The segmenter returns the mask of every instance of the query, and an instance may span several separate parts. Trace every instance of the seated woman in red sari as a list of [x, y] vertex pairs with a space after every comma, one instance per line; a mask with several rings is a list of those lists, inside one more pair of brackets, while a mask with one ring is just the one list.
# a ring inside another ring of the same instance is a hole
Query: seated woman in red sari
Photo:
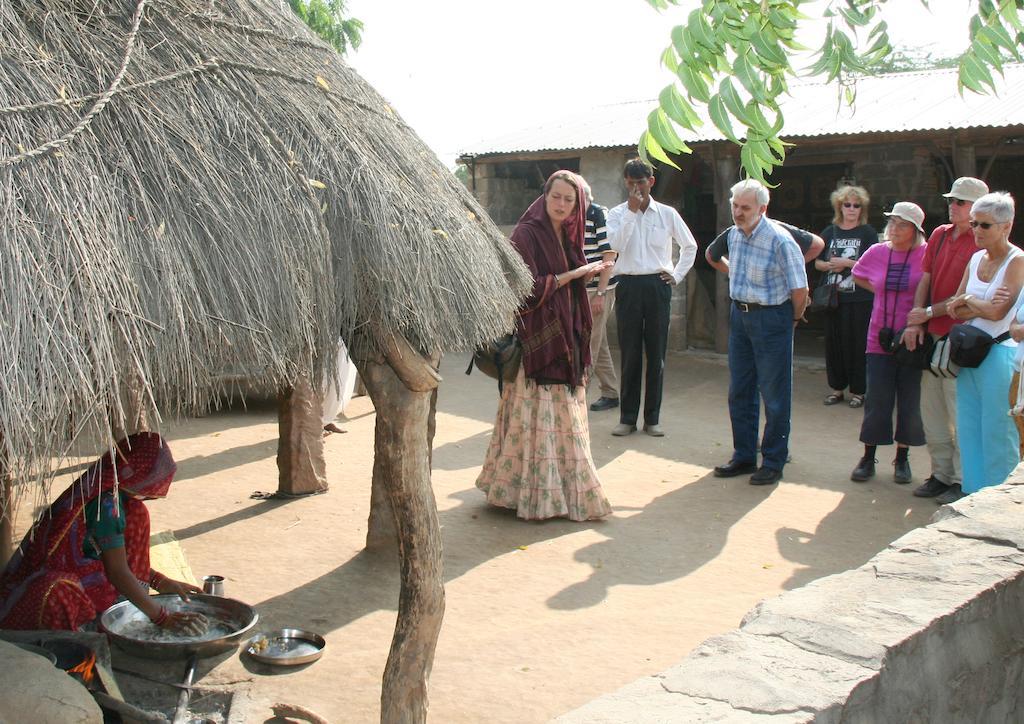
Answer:
[[611, 513], [611, 507], [603, 493], [590, 449], [584, 376], [590, 364], [591, 314], [585, 283], [613, 263], [609, 260], [587, 263], [582, 249], [585, 224], [585, 201], [579, 176], [565, 170], [555, 172], [546, 182], [543, 193], [520, 218], [510, 237], [535, 279], [532, 292], [518, 313], [517, 330], [523, 349], [522, 365], [515, 382], [504, 386], [487, 455], [475, 486], [486, 492], [489, 504], [515, 509], [519, 518], [536, 519], [563, 517], [578, 521], [598, 519]]
[[149, 566], [150, 519], [144, 500], [166, 496], [177, 467], [164, 440], [156, 433], [139, 433], [117, 443], [115, 465], [109, 452], [96, 462], [39, 517], [0, 576], [0, 628], [77, 630], [94, 620], [121, 596], [132, 602], [158, 626], [188, 633], [203, 628], [203, 617], [197, 613], [171, 612], [156, 603], [148, 594], [150, 587], [161, 593], [175, 593], [187, 600], [188, 594], [201, 592], [195, 585], [166, 578]]

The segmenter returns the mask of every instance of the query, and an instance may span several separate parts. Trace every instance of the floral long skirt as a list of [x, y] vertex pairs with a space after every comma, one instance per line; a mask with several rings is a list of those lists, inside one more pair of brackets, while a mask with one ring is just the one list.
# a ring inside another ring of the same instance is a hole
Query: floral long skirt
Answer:
[[492, 505], [515, 509], [519, 518], [535, 520], [564, 516], [577, 521], [599, 519], [613, 512], [602, 490], [590, 448], [585, 390], [581, 385], [571, 392], [567, 385], [539, 385], [525, 377], [521, 368], [516, 381], [505, 386], [498, 409], [495, 425], [481, 473], [475, 485], [487, 494], [487, 501]]

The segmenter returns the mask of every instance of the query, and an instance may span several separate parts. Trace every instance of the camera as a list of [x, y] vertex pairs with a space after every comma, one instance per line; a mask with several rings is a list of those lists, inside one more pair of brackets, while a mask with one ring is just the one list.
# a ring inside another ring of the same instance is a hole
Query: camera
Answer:
[[881, 327], [878, 332], [878, 342], [883, 351], [890, 353], [895, 352], [900, 340], [900, 338], [892, 327]]

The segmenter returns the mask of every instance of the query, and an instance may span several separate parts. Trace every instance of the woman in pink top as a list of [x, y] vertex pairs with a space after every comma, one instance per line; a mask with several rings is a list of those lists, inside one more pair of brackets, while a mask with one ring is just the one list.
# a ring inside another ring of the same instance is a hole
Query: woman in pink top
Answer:
[[[904, 484], [911, 482], [912, 476], [908, 458], [908, 447], [926, 444], [920, 412], [920, 390], [921, 370], [897, 364], [888, 347], [898, 339], [913, 303], [914, 292], [922, 274], [922, 262], [926, 248], [923, 224], [925, 214], [919, 206], [910, 202], [898, 202], [887, 215], [889, 219], [885, 232], [887, 241], [870, 247], [853, 268], [852, 274], [856, 284], [875, 293], [867, 340], [867, 392], [860, 438], [865, 446], [863, 457], [851, 474], [852, 481], [863, 482], [875, 476], [876, 446], [898, 444], [894, 466], [894, 482]], [[893, 411], [897, 414], [894, 432]]]

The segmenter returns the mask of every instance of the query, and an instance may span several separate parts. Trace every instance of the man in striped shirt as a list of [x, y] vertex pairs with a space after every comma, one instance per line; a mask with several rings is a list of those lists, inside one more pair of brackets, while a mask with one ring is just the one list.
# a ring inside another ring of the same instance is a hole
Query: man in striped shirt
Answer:
[[[588, 283], [588, 293], [593, 321], [591, 336], [591, 353], [594, 375], [598, 378], [601, 396], [589, 407], [593, 411], [601, 411], [619, 407], [618, 381], [607, 337], [607, 322], [615, 305], [615, 281], [612, 268], [608, 267]], [[587, 204], [584, 249], [587, 262], [606, 260], [614, 261], [616, 254], [607, 243], [606, 208], [593, 202], [591, 189], [586, 180], [582, 181]]]

